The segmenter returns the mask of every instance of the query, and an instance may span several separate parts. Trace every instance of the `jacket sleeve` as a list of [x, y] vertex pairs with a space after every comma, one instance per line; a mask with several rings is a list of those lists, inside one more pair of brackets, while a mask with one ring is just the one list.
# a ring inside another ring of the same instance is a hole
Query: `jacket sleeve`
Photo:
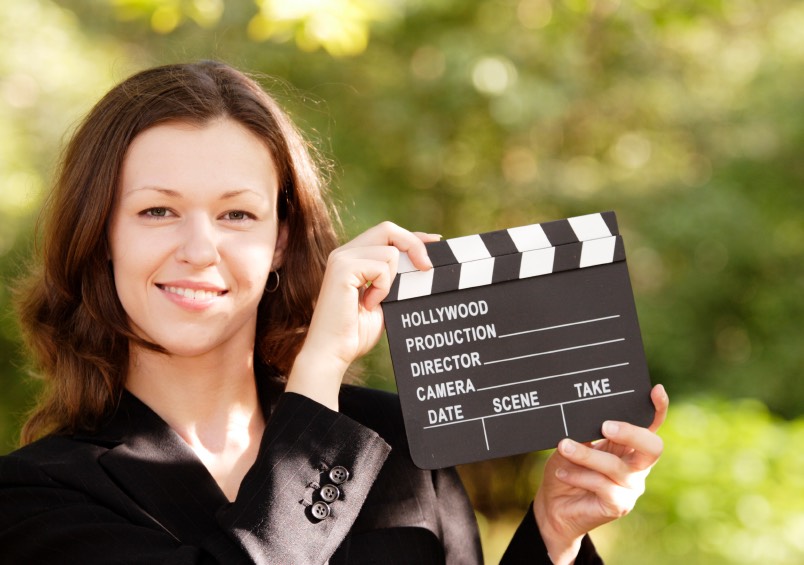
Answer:
[[[97, 466], [76, 469], [69, 480], [61, 480], [41, 460], [17, 452], [0, 459], [0, 563], [74, 562], [79, 563], [164, 563], [168, 564], [247, 563], [325, 563], [346, 535], [390, 449], [375, 432], [305, 397], [288, 393], [281, 396], [268, 422], [256, 462], [244, 478], [236, 500], [212, 511], [219, 527], [190, 542], [159, 523], [159, 516], [150, 516], [144, 511], [130, 511], [131, 503], [123, 491], [107, 489], [102, 483], [110, 481]], [[321, 486], [333, 471], [340, 482], [338, 498], [327, 505], [329, 515], [314, 514], [313, 504], [322, 500]]]
[[[530, 565], [541, 564], [550, 565], [552, 562], [549, 556], [544, 542], [541, 536], [531, 506], [521, 522], [500, 562], [500, 565]], [[573, 565], [602, 565], [603, 561], [598, 555], [590, 537], [586, 534], [582, 541], [579, 553], [575, 560]]]
[[[255, 563], [324, 563], [332, 555], [351, 528], [379, 471], [391, 448], [375, 432], [301, 395], [285, 392], [273, 413], [261, 447], [262, 456], [245, 477], [237, 499], [218, 514], [219, 521]], [[313, 505], [322, 501], [324, 483], [336, 486], [340, 492], [339, 497], [324, 507], [329, 514], [322, 518]]]

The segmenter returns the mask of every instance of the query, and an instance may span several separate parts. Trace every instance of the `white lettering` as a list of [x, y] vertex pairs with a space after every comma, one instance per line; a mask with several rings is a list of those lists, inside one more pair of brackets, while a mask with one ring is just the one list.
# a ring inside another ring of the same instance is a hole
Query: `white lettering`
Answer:
[[579, 398], [582, 398], [610, 393], [611, 391], [609, 380], [610, 379], [606, 378], [605, 379], [595, 380], [576, 383], [573, 385], [576, 389]]
[[482, 365], [478, 351], [467, 353], [457, 354], [436, 359], [413, 362], [410, 364], [412, 376], [416, 377], [426, 375], [436, 374], [456, 370], [469, 368]]
[[527, 393], [523, 393], [495, 398], [492, 401], [494, 413], [508, 412], [539, 406], [538, 391], [532, 390]]
[[455, 405], [453, 406], [448, 406], [434, 410], [428, 410], [428, 420], [431, 425], [441, 423], [465, 419], [462, 412], [462, 405]]
[[417, 398], [421, 401], [450, 397], [475, 392], [476, 388], [470, 379], [465, 380], [449, 381], [432, 385], [417, 387], [416, 392]]
[[494, 323], [453, 330], [409, 338], [406, 338], [405, 343], [408, 352], [414, 351], [422, 351], [485, 340], [492, 339], [497, 337], [496, 327]]
[[480, 316], [488, 313], [489, 307], [486, 301], [482, 300], [454, 305], [439, 307], [434, 310], [430, 309], [423, 311], [418, 311], [402, 314], [400, 319], [402, 323], [403, 328], [415, 327], [463, 318]]

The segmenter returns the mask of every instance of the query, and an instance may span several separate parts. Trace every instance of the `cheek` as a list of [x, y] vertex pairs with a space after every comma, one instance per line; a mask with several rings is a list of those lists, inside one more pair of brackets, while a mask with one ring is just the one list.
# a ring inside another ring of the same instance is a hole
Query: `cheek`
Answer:
[[141, 308], [137, 306], [142, 300], [142, 293], [137, 291], [137, 273], [133, 268], [137, 263], [130, 260], [130, 257], [123, 255], [117, 255], [113, 257], [112, 271], [114, 287], [118, 298], [124, 310], [129, 318], [137, 318]]
[[159, 242], [143, 236], [134, 234], [126, 234], [124, 230], [110, 235], [110, 255], [114, 285], [119, 299], [129, 316], [133, 314], [132, 310], [138, 302], [142, 301], [144, 297], [143, 291], [147, 289], [156, 258], [160, 256]]
[[244, 244], [239, 247], [238, 252], [238, 260], [239, 272], [242, 284], [246, 285], [250, 288], [258, 289], [262, 292], [267, 281], [271, 268], [274, 250], [274, 245], [263, 242], [258, 242], [251, 244]]

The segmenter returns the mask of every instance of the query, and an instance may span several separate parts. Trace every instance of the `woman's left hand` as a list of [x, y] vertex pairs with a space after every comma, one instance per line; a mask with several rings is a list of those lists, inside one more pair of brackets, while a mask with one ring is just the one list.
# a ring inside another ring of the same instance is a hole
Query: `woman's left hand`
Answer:
[[647, 429], [624, 422], [605, 421], [602, 429], [605, 439], [595, 443], [582, 444], [567, 438], [561, 442], [546, 464], [543, 481], [534, 499], [534, 511], [539, 528], [553, 563], [571, 563], [577, 554], [583, 536], [596, 527], [628, 514], [644, 491], [646, 477], [663, 452], [663, 442], [656, 432], [665, 420], [669, 403], [669, 399], [663, 386], [657, 384], [650, 393], [656, 410], [654, 420]]
[[337, 397], [343, 375], [350, 364], [370, 350], [377, 343], [383, 328], [381, 302], [389, 292], [397, 272], [399, 253], [406, 252], [415, 268], [426, 270], [432, 267], [424, 243], [438, 240], [440, 236], [406, 230], [390, 222], [383, 222], [361, 234], [330, 254], [321, 288], [306, 339], [290, 373], [286, 390], [303, 394], [333, 409], [337, 409]]

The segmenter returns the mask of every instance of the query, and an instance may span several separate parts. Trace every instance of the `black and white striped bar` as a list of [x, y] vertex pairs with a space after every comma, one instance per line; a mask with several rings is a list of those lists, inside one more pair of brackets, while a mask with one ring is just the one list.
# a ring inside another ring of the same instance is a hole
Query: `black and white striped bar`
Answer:
[[616, 262], [626, 259], [622, 239], [618, 234], [616, 218], [613, 212], [603, 212], [554, 221], [450, 239], [426, 244], [428, 254], [434, 265], [433, 269], [422, 271], [415, 269], [406, 254], [401, 254], [398, 274], [385, 302], [415, 298], [437, 293], [464, 289]]

